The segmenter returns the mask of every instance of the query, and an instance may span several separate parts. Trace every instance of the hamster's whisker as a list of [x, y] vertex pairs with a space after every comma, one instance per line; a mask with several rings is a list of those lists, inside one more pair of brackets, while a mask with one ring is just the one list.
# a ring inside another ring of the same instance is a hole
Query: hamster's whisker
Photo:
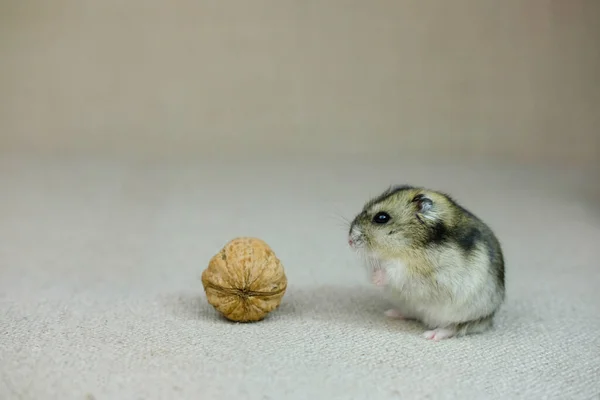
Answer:
[[340, 214], [334, 213], [336, 214], [332, 214], [328, 217], [336, 221], [339, 226], [344, 228], [347, 229], [351, 226], [351, 221], [347, 218]]

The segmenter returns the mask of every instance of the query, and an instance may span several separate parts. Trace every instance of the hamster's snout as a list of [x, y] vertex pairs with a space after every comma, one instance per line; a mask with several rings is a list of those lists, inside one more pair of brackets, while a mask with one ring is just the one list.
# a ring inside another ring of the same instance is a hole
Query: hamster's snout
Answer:
[[362, 233], [353, 225], [352, 225], [349, 232], [348, 237], [348, 243], [351, 248], [356, 248], [356, 246], [361, 243], [360, 242], [362, 237]]

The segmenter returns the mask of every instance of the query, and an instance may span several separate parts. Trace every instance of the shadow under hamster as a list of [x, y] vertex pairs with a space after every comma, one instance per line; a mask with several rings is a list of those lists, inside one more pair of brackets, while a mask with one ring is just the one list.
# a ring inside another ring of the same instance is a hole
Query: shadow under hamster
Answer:
[[[350, 331], [354, 328], [370, 329], [379, 331], [396, 332], [400, 335], [420, 335], [425, 328], [419, 321], [395, 320], [385, 316], [384, 312], [392, 306], [378, 289], [364, 285], [346, 286], [329, 285], [301, 286], [290, 285], [279, 307], [268, 315], [264, 320], [253, 324], [281, 324], [291, 320], [302, 321], [308, 324], [312, 322], [324, 322], [346, 326]], [[207, 301], [203, 291], [194, 292], [188, 291], [161, 296], [161, 303], [166, 313], [177, 319], [192, 321], [219, 321], [230, 324], [237, 324], [228, 320], [215, 310]], [[484, 335], [510, 336], [515, 332], [545, 324], [542, 317], [535, 318], [529, 299], [509, 297], [508, 302], [500, 309], [495, 322], [494, 332]]]

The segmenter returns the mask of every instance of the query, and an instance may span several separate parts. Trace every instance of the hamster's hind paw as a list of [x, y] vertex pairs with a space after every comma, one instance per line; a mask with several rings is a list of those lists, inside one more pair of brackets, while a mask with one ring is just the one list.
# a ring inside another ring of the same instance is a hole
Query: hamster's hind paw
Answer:
[[437, 328], [439, 329], [430, 330], [426, 331], [423, 335], [425, 339], [436, 341], [451, 338], [456, 335], [456, 331], [452, 329], [444, 328]]
[[398, 311], [399, 310], [394, 309], [390, 309], [384, 312], [384, 313], [388, 318], [395, 319], [403, 320], [407, 318]]

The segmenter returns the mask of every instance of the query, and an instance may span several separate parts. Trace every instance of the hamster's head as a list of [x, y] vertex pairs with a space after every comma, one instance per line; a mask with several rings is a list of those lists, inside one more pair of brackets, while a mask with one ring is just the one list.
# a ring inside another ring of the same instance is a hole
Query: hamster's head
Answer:
[[445, 222], [450, 216], [451, 209], [445, 196], [433, 191], [421, 188], [405, 185], [392, 187], [366, 203], [361, 211], [353, 220], [350, 225], [348, 242], [351, 247], [366, 254], [381, 258], [392, 258], [399, 253], [411, 248], [416, 249], [443, 238], [447, 227]]

